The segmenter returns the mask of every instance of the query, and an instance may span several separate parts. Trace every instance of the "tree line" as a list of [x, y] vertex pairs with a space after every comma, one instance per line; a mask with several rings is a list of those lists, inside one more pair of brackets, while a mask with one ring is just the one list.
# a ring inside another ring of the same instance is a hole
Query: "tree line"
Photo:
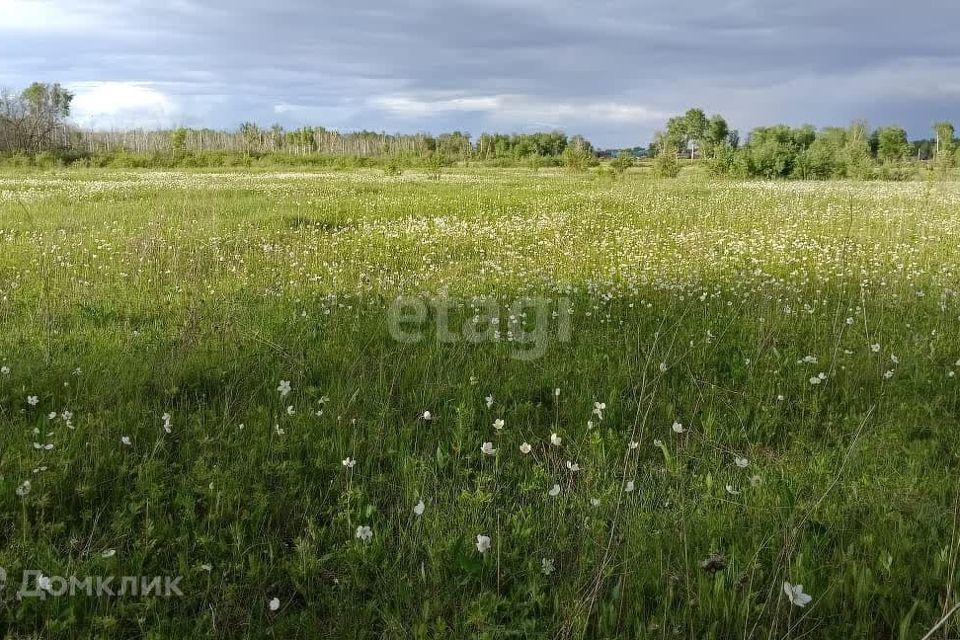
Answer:
[[795, 127], [781, 124], [754, 128], [742, 144], [738, 132], [729, 128], [725, 119], [719, 115], [708, 117], [702, 109], [694, 108], [681, 115], [670, 119], [651, 145], [655, 170], [661, 175], [676, 175], [680, 169], [680, 158], [701, 159], [713, 175], [739, 177], [814, 179], [848, 178], [859, 179], [908, 179], [916, 174], [918, 163], [927, 163], [938, 169], [947, 170], [960, 166], [960, 151], [953, 124], [945, 121], [933, 124], [934, 138], [911, 142], [905, 130], [898, 126], [886, 126], [873, 129], [865, 121], [857, 120], [847, 127], [829, 127], [818, 129], [810, 125]]
[[[97, 166], [211, 166], [245, 164], [262, 159], [281, 164], [425, 165], [440, 166], [457, 162], [479, 161], [493, 164], [538, 166], [561, 165], [580, 170], [599, 163], [597, 150], [581, 135], [568, 136], [560, 131], [520, 134], [483, 133], [474, 141], [467, 132], [397, 134], [368, 131], [346, 132], [307, 126], [289, 130], [277, 124], [266, 129], [248, 121], [232, 131], [181, 127], [167, 130], [91, 130], [73, 126], [68, 122], [73, 95], [59, 84], [34, 83], [19, 93], [0, 91], [0, 152], [15, 163], [70, 164]], [[700, 108], [694, 108], [669, 120], [648, 148], [656, 174], [664, 176], [678, 175], [682, 161], [699, 161], [715, 176], [806, 179], [857, 178], [906, 179], [915, 175], [920, 162], [945, 170], [960, 166], [960, 149], [952, 123], [935, 122], [931, 139], [910, 142], [904, 128], [890, 125], [873, 129], [863, 120], [844, 128], [778, 125], [757, 127], [743, 140], [720, 114], [709, 116]], [[622, 152], [609, 166], [619, 174], [634, 164], [635, 152]]]
[[60, 163], [132, 166], [199, 166], [237, 163], [269, 156], [293, 164], [317, 162], [346, 158], [360, 165], [367, 160], [379, 160], [402, 164], [445, 164], [474, 160], [508, 164], [525, 162], [535, 166], [557, 164], [579, 167], [595, 162], [593, 145], [582, 136], [568, 136], [560, 131], [526, 134], [482, 134], [473, 142], [469, 133], [458, 131], [433, 135], [425, 133], [401, 134], [368, 131], [346, 132], [308, 126], [290, 130], [276, 124], [267, 129], [247, 121], [233, 131], [179, 127], [167, 130], [95, 130], [76, 127], [68, 123], [73, 95], [58, 84], [36, 83], [18, 93], [0, 92], [0, 153], [15, 156], [26, 163], [41, 155], [41, 161], [56, 161]]

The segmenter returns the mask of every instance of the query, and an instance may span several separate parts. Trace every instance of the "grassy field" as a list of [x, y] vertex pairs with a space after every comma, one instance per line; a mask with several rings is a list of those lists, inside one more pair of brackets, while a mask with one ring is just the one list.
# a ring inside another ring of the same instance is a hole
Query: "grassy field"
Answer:
[[[457, 169], [434, 180], [416, 172], [226, 173], [75, 172], [0, 173], [0, 564], [8, 578], [0, 596], [0, 628], [13, 637], [188, 638], [920, 638], [958, 602], [960, 412], [960, 183], [747, 183], [652, 179], [629, 174], [617, 180], [547, 171]], [[179, 578], [179, 595], [62, 593], [66, 581], [112, 577], [117, 592], [123, 576]], [[960, 617], [955, 615], [933, 637], [958, 637]], [[811, 601], [785, 594], [784, 583], [800, 584]]]

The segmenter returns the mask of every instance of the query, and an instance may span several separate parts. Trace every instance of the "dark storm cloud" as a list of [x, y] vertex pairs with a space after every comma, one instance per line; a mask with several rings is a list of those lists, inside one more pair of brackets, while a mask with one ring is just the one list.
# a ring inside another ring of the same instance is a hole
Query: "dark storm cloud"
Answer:
[[497, 0], [482, 2], [406, 0], [358, 0], [353, 2], [135, 1], [0, 0], [0, 85], [19, 86], [35, 79], [60, 80], [77, 89], [77, 119], [102, 126], [175, 122], [231, 127], [244, 120], [392, 130], [526, 130], [553, 127], [582, 132], [607, 146], [645, 143], [667, 114], [695, 105], [723, 113], [740, 129], [777, 121], [841, 124], [855, 117], [905, 124], [914, 135], [925, 135], [931, 119], [960, 116], [960, 51], [955, 32], [960, 20], [960, 6], [933, 0], [861, 2], [817, 0], [688, 0], [676, 2]]

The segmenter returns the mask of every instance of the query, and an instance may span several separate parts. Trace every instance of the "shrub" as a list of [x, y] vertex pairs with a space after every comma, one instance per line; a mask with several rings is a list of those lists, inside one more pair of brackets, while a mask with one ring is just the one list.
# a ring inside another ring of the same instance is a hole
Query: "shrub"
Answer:
[[675, 153], [671, 150], [663, 150], [655, 158], [653, 162], [653, 169], [656, 176], [662, 178], [674, 178], [679, 175], [681, 167]]

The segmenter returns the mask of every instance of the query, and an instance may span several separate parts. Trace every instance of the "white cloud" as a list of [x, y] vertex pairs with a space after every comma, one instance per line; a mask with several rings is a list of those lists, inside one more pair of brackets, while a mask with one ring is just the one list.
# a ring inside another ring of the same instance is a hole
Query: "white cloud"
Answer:
[[95, 128], [160, 128], [173, 126], [181, 115], [181, 109], [177, 102], [166, 94], [146, 83], [126, 82], [83, 82], [69, 84], [68, 88], [76, 94], [72, 104], [73, 119], [81, 126]]
[[494, 96], [466, 97], [426, 100], [400, 95], [389, 95], [372, 98], [371, 103], [374, 107], [400, 116], [411, 117], [429, 116], [441, 113], [464, 112], [502, 111], [509, 96]]
[[373, 98], [369, 103], [375, 108], [400, 117], [426, 117], [455, 112], [474, 112], [485, 113], [495, 120], [522, 123], [534, 123], [560, 126], [567, 122], [601, 121], [623, 123], [654, 123], [663, 121], [669, 114], [642, 105], [608, 101], [549, 101], [528, 96], [503, 94], [504, 95], [422, 98], [405, 95], [386, 95]]
[[0, 0], [0, 31], [36, 33], [41, 32], [80, 32], [102, 23], [103, 16], [99, 15], [100, 7], [81, 2], [71, 3], [63, 3], [50, 0]]

